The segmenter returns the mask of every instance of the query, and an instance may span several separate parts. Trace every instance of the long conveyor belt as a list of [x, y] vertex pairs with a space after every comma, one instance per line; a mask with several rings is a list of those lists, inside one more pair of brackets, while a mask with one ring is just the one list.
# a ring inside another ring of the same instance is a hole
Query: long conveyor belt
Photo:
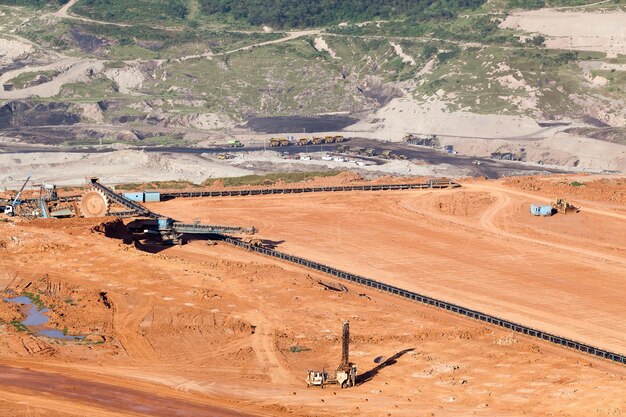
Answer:
[[409, 190], [413, 189], [446, 188], [453, 188], [460, 187], [459, 183], [449, 180], [432, 180], [426, 183], [396, 184], [353, 185], [341, 186], [315, 187], [284, 188], [249, 189], [245, 190], [198, 191], [188, 191], [164, 193], [160, 194], [162, 200], [168, 200], [176, 198], [206, 197], [256, 196], [263, 195], [292, 194], [302, 194], [307, 193], [330, 192], [363, 191]]
[[478, 311], [400, 288], [347, 272], [309, 260], [270, 249], [254, 246], [237, 239], [226, 237], [225, 241], [232, 245], [286, 261], [340, 278], [349, 281], [418, 302], [426, 304], [488, 323], [575, 350], [622, 364], [626, 364], [626, 356], [595, 347], [590, 345], [529, 327]]

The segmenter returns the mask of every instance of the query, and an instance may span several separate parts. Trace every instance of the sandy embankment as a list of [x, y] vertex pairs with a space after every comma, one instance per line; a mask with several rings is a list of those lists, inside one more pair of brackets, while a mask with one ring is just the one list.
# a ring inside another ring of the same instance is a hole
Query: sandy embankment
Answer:
[[251, 174], [251, 171], [218, 163], [198, 154], [162, 154], [131, 150], [121, 150], [104, 153], [41, 153], [15, 154], [0, 154], [0, 183], [5, 187], [18, 187], [29, 174], [58, 185], [79, 185], [86, 176], [99, 176], [103, 182], [110, 183], [179, 180], [186, 180], [199, 183], [210, 177], [227, 177]]
[[95, 74], [99, 72], [103, 69], [103, 61], [95, 60], [84, 60], [73, 58], [68, 58], [48, 65], [33, 67], [28, 66], [14, 71], [10, 71], [4, 74], [0, 78], [0, 84], [7, 82], [23, 73], [30, 72], [38, 72], [52, 70], [56, 70], [62, 73], [48, 82], [30, 87], [11, 91], [0, 91], [0, 99], [10, 100], [13, 99], [20, 99], [35, 96], [44, 98], [56, 96], [60, 91], [64, 84], [88, 81], [90, 74]]
[[444, 103], [436, 101], [421, 103], [409, 98], [397, 98], [360, 122], [346, 128], [346, 131], [358, 133], [357, 136], [387, 140], [397, 142], [401, 141], [405, 133], [433, 134], [449, 136], [487, 138], [502, 138], [537, 137], [545, 136], [551, 129], [540, 128], [534, 120], [524, 116], [490, 115], [479, 114], [462, 111], [446, 111]]
[[2, 38], [0, 41], [0, 66], [10, 64], [20, 57], [33, 51], [34, 49], [32, 45], [16, 40], [10, 39], [6, 39]]
[[600, 12], [596, 13], [576, 12], [560, 12], [555, 10], [543, 9], [511, 14], [500, 26], [502, 28], [519, 29], [530, 32], [540, 33], [548, 36], [546, 46], [550, 48], [606, 52], [608, 57], [615, 57], [619, 54], [626, 54], [626, 12]]
[[45, 152], [0, 154], [0, 183], [4, 187], [13, 188], [21, 186], [27, 175], [33, 175], [36, 179], [60, 185], [81, 185], [85, 177], [98, 176], [103, 182], [111, 184], [129, 182], [183, 180], [195, 183], [201, 183], [209, 178], [233, 177], [265, 172], [297, 172], [327, 170], [356, 170], [363, 173], [384, 174], [394, 174], [412, 176], [429, 176], [460, 177], [470, 175], [468, 170], [447, 164], [433, 165], [422, 165], [407, 161], [390, 161], [383, 165], [358, 166], [353, 163], [321, 160], [322, 153], [313, 153], [310, 161], [283, 159], [278, 152], [271, 151], [237, 154], [234, 159], [219, 161], [215, 159], [216, 155], [184, 153], [180, 154], [148, 152], [136, 150], [120, 150], [104, 153], [77, 153]]

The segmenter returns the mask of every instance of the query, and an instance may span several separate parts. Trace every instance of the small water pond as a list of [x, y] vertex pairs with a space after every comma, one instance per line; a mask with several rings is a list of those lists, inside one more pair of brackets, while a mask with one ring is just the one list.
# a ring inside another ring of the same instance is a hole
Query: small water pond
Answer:
[[10, 303], [15, 303], [20, 304], [26, 317], [20, 324], [27, 330], [37, 336], [43, 336], [63, 340], [83, 340], [85, 336], [75, 335], [66, 335], [63, 331], [46, 327], [49, 318], [44, 314], [50, 310], [44, 307], [40, 308], [35, 304], [34, 304], [32, 299], [27, 296], [18, 296], [13, 298], [4, 298], [3, 301]]

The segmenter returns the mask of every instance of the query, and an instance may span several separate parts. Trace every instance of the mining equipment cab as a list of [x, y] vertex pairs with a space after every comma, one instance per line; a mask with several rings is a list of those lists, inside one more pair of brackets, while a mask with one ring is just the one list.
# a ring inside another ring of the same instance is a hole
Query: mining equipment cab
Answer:
[[338, 385], [341, 389], [356, 386], [357, 370], [356, 364], [349, 362], [349, 322], [344, 320], [342, 331], [342, 356], [341, 363], [335, 371], [326, 371], [308, 370], [306, 379], [307, 387], [316, 386], [323, 388], [327, 385]]

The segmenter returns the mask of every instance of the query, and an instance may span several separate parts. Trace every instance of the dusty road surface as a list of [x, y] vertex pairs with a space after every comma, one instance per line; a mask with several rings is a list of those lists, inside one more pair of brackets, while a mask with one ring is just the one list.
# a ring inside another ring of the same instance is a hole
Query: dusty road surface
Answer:
[[[16, 324], [25, 317], [17, 305], [0, 301], [0, 415], [25, 416], [259, 415], [264, 416], [466, 416], [617, 416], [626, 411], [626, 367], [348, 283], [344, 292], [327, 289], [333, 278], [222, 244], [212, 246], [198, 240], [181, 247], [165, 247], [142, 241], [133, 243], [119, 222], [93, 228], [106, 219], [0, 221], [0, 299], [26, 293], [49, 309], [47, 326], [86, 338], [79, 342], [33, 336]], [[623, 223], [617, 216], [610, 225], [601, 213], [626, 214], [623, 203], [603, 201], [603, 193], [586, 195], [585, 204], [599, 213], [538, 219], [527, 218], [522, 196], [534, 182], [515, 184], [477, 182], [455, 192], [371, 193], [171, 201], [151, 206], [157, 211], [175, 213], [177, 217], [258, 225], [264, 237], [276, 240], [280, 248], [331, 264], [447, 296], [513, 316], [523, 322], [534, 321], [611, 345], [622, 338], [623, 294], [617, 285], [605, 292], [589, 283], [616, 280], [623, 256]], [[347, 390], [306, 388], [304, 381], [307, 369], [335, 369], [340, 359], [341, 321], [351, 322], [351, 359], [359, 368], [358, 386]], [[514, 297], [521, 289], [543, 294], [533, 302]], [[571, 261], [559, 283], [552, 274], [566, 257]], [[569, 317], [553, 306], [572, 301]], [[616, 313], [610, 329], [603, 321], [613, 309]], [[485, 264], [477, 259], [489, 249], [493, 252]], [[585, 302], [583, 289], [600, 303]], [[541, 255], [547, 274], [533, 257]], [[495, 277], [490, 287], [482, 276]], [[571, 323], [585, 313], [576, 327]]]
[[623, 285], [626, 274], [626, 219], [613, 217], [614, 211], [597, 202], [590, 205], [594, 212], [583, 210], [578, 214], [539, 218], [529, 215], [529, 203], [550, 201], [509, 190], [497, 183], [477, 182], [467, 184], [460, 190], [415, 192], [348, 193], [339, 195], [270, 196], [251, 199], [243, 198], [173, 201], [153, 206], [155, 210], [181, 219], [206, 218], [214, 223], [255, 225], [264, 238], [280, 242], [280, 250], [388, 283], [621, 353], [626, 353], [626, 322], [615, 319], [626, 312], [626, 289]]

